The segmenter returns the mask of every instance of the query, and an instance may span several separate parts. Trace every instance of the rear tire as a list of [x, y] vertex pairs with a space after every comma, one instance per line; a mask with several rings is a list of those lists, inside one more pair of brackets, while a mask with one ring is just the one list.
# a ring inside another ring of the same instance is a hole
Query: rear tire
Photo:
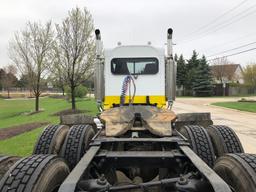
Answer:
[[20, 158], [11, 156], [1, 156], [0, 159], [0, 180], [1, 180], [5, 173], [9, 170], [11, 166], [17, 162]]
[[240, 153], [242, 154], [228, 154], [221, 157], [217, 160], [215, 165], [214, 168], [215, 172], [228, 184], [237, 192], [255, 192], [256, 190], [256, 155], [248, 154]]
[[190, 126], [185, 126], [181, 128], [180, 133], [187, 138], [191, 145], [191, 149], [207, 164], [209, 165], [207, 166], [213, 167], [215, 160], [215, 156], [214, 151], [211, 140], [207, 132], [202, 126], [194, 125], [188, 125]]
[[218, 157], [222, 156], [227, 153], [244, 153], [244, 150], [240, 141], [235, 132], [230, 128], [226, 126], [220, 125], [212, 125], [207, 128], [207, 131], [210, 136], [211, 140], [212, 141], [216, 156]]
[[64, 142], [64, 141], [69, 129], [69, 127], [65, 125], [50, 125], [48, 126], [47, 126], [39, 137], [37, 142], [35, 146], [33, 154], [59, 154], [59, 153]]
[[22, 159], [15, 164], [11, 168], [5, 175], [0, 182], [0, 192], [8, 192], [12, 191], [19, 192], [53, 192], [57, 191], [59, 187], [68, 175], [69, 173], [69, 169], [64, 160], [54, 155], [35, 155]]
[[61, 151], [61, 156], [65, 159], [66, 159], [71, 169], [73, 169], [83, 156], [88, 148], [91, 140], [94, 137], [95, 133], [93, 127], [90, 125], [75, 125], [70, 128], [70, 129], [65, 140], [63, 147]]

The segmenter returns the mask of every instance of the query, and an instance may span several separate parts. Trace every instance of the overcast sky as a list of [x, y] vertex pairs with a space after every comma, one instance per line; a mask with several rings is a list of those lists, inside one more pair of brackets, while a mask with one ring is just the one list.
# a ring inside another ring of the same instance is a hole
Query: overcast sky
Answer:
[[[55, 22], [60, 22], [67, 14], [68, 10], [77, 6], [82, 7], [86, 6], [92, 14], [94, 19], [95, 27], [101, 29], [104, 46], [108, 48], [116, 46], [119, 41], [124, 45], [129, 44], [146, 44], [149, 40], [153, 46], [164, 47], [166, 39], [166, 32], [168, 27], [172, 27], [174, 31], [174, 41], [177, 45], [174, 48], [174, 52], [179, 54], [183, 53], [187, 59], [191, 54], [193, 49], [197, 50], [200, 54], [210, 55], [241, 46], [256, 41], [256, 4], [255, 0], [249, 0], [245, 1], [241, 0], [6, 0], [0, 0], [0, 67], [10, 63], [7, 50], [8, 42], [13, 36], [14, 32], [23, 28], [27, 21], [40, 21], [44, 22], [48, 20]], [[232, 62], [244, 65], [252, 62], [256, 62], [256, 50], [247, 53], [229, 57]], [[220, 55], [230, 54], [256, 47], [256, 43], [252, 45], [221, 54]], [[234, 10], [224, 14], [233, 7]], [[237, 6], [240, 2], [244, 2], [239, 6]], [[218, 20], [215, 19], [220, 16]], [[212, 23], [212, 25], [207, 24]]]

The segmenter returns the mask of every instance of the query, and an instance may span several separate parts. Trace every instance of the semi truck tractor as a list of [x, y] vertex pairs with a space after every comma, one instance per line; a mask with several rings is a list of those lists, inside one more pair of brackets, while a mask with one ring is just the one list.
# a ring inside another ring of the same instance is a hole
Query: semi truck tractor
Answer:
[[47, 126], [37, 140], [32, 155], [21, 159], [4, 156], [0, 157], [0, 192], [109, 192], [124, 191], [189, 192], [256, 192], [256, 154], [246, 154], [235, 132], [230, 128], [224, 125], [213, 125], [210, 113], [191, 113], [177, 114], [172, 110], [172, 106], [175, 101], [176, 89], [176, 64], [173, 57], [172, 41], [173, 31], [170, 27], [167, 31], [167, 49], [154, 47], [150, 44], [142, 45], [119, 45], [112, 49], [103, 49], [100, 30], [95, 31], [96, 40], [95, 87], [95, 98], [99, 111], [98, 115], [92, 117], [81, 114], [62, 116], [60, 125], [51, 125]]

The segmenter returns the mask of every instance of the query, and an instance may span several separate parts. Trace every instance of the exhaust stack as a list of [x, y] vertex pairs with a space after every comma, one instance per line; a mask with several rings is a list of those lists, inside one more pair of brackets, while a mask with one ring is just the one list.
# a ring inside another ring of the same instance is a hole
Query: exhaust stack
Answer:
[[168, 108], [170, 109], [176, 97], [176, 66], [173, 57], [173, 45], [172, 38], [173, 32], [172, 28], [169, 28], [167, 32], [167, 48], [166, 67], [166, 96], [168, 103]]
[[103, 101], [104, 95], [104, 65], [103, 48], [103, 44], [101, 40], [101, 37], [100, 30], [98, 29], [95, 30], [96, 40], [96, 58], [95, 75], [95, 98], [98, 104], [101, 105]]

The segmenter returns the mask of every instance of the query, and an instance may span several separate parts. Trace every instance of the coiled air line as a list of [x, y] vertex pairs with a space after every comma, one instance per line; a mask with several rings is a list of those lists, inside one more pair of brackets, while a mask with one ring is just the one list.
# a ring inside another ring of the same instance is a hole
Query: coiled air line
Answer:
[[[136, 87], [135, 82], [132, 76], [130, 75], [128, 75], [124, 78], [121, 91], [120, 102], [120, 106], [123, 106], [125, 103], [125, 99], [128, 89], [129, 91], [129, 105], [133, 104], [135, 95], [136, 93]], [[133, 94], [131, 98], [131, 95], [131, 85], [133, 85]]]

